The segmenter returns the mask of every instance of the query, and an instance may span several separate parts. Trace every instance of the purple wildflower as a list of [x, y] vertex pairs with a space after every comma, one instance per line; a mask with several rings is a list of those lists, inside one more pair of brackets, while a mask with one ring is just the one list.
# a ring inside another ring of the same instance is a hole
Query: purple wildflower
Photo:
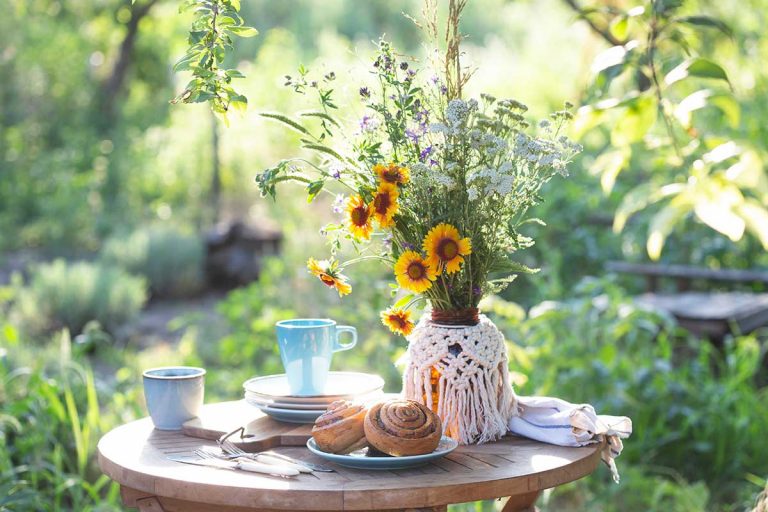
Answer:
[[408, 242], [404, 242], [403, 245], [404, 249], [409, 250], [415, 250], [416, 248], [416, 246]]
[[474, 286], [472, 289], [473, 294], [478, 296], [481, 295], [482, 291], [480, 287], [478, 286]]
[[419, 157], [420, 161], [423, 162], [433, 153], [434, 149], [432, 145], [430, 145], [421, 150]]
[[370, 98], [370, 94], [371, 96], [369, 89], [366, 87], [361, 87], [359, 91], [360, 96], [365, 99]]
[[344, 195], [340, 194], [338, 195], [337, 195], [333, 203], [332, 208], [334, 213], [342, 213], [344, 210], [345, 203], [345, 199]]
[[405, 133], [407, 138], [414, 144], [418, 144], [420, 139], [420, 134], [415, 131], [411, 129], [406, 129]]
[[360, 133], [370, 133], [375, 131], [379, 126], [379, 122], [377, 118], [370, 116], [366, 115], [359, 121]]

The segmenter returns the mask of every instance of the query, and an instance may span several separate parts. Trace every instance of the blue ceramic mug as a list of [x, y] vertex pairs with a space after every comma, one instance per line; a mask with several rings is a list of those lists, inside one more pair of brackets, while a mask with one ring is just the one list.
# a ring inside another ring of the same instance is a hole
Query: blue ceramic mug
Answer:
[[[291, 395], [302, 396], [314, 396], [323, 394], [334, 352], [351, 349], [357, 343], [357, 330], [351, 326], [338, 326], [335, 321], [328, 319], [294, 319], [277, 322], [276, 329], [281, 358], [286, 372]], [[339, 335], [344, 332], [351, 333], [351, 341], [345, 344], [339, 343]]]
[[180, 430], [184, 422], [197, 417], [203, 404], [204, 394], [204, 378], [206, 370], [202, 368], [188, 367], [164, 367], [151, 369], [143, 372], [144, 391], [147, 407], [155, 428], [162, 430]]

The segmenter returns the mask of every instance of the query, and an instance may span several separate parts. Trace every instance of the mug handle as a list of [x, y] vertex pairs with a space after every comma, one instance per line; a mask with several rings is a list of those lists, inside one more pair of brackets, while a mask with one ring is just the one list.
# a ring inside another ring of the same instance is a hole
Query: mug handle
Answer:
[[[355, 327], [351, 326], [340, 325], [336, 327], [336, 336], [333, 350], [334, 352], [348, 350], [352, 348], [356, 345], [357, 341], [357, 332]], [[349, 332], [352, 336], [352, 341], [346, 344], [340, 344], [339, 339], [340, 334], [345, 332]]]

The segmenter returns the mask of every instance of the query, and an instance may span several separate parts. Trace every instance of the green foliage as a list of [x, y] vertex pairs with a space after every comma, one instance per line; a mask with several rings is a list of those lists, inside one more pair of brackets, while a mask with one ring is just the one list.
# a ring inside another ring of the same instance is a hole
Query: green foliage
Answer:
[[[541, 508], [542, 512], [552, 512], [566, 510], [589, 510], [595, 512], [645, 511], [650, 512], [699, 512], [711, 509], [709, 488], [702, 482], [690, 483], [678, 475], [639, 466], [623, 464], [620, 459], [622, 480], [620, 485], [612, 485], [606, 481], [598, 485], [588, 486], [578, 482], [559, 487], [545, 501]], [[595, 474], [596, 480], [602, 480]]]
[[195, 14], [188, 40], [189, 47], [186, 53], [174, 66], [174, 71], [192, 71], [193, 78], [182, 92], [172, 102], [196, 103], [209, 102], [212, 110], [226, 119], [226, 115], [230, 108], [243, 111], [247, 108], [247, 98], [234, 90], [231, 84], [232, 79], [245, 77], [239, 70], [223, 67], [228, 50], [233, 50], [233, 37], [254, 37], [259, 33], [253, 28], [245, 25], [240, 13], [240, 0], [184, 0], [179, 11], [193, 10]]
[[648, 222], [646, 250], [651, 259], [659, 259], [666, 239], [675, 228], [691, 216], [735, 242], [749, 232], [768, 250], [768, 209], [764, 206], [768, 192], [768, 178], [763, 170], [765, 158], [754, 142], [740, 136], [741, 107], [732, 93], [732, 84], [725, 69], [714, 60], [696, 55], [706, 42], [719, 34], [733, 37], [733, 31], [722, 19], [697, 13], [687, 14], [686, 5], [694, 2], [666, 2], [651, 1], [623, 10], [595, 10], [582, 13], [594, 28], [615, 45], [598, 55], [593, 65], [594, 81], [590, 91], [592, 103], [581, 109], [578, 122], [584, 132], [596, 126], [610, 129], [610, 147], [604, 149], [595, 163], [594, 172], [600, 175], [604, 192], [611, 193], [620, 171], [635, 168], [641, 183], [626, 193], [616, 212], [614, 231], [622, 231], [629, 217], [657, 203], [663, 203]]
[[95, 456], [98, 439], [105, 431], [105, 423], [100, 409], [95, 378], [89, 367], [71, 360], [69, 334], [65, 332], [59, 336], [60, 351], [56, 355], [57, 363], [49, 364], [46, 357], [36, 354], [29, 365], [17, 360], [17, 356], [24, 353], [20, 345], [14, 346], [8, 359], [0, 359], [0, 511], [24, 510], [49, 511], [69, 510], [106, 512], [119, 510], [119, 487], [102, 474], [96, 464]]
[[196, 235], [186, 233], [177, 228], [166, 226], [154, 226], [137, 229], [127, 236], [114, 236], [105, 243], [101, 253], [101, 260], [108, 265], [119, 267], [132, 274], [143, 276], [147, 280], [152, 296], [165, 297], [185, 297], [197, 293], [204, 285], [204, 268], [205, 250], [201, 239]]
[[[586, 281], [568, 302], [546, 302], [532, 309], [525, 320], [515, 314], [501, 324], [513, 345], [511, 369], [525, 374], [528, 378], [520, 393], [558, 396], [573, 402], [589, 402], [605, 414], [628, 414], [633, 420], [634, 432], [619, 460], [620, 467], [636, 466], [663, 468], [692, 482], [705, 481], [714, 502], [725, 504], [739, 502], [747, 474], [768, 475], [768, 446], [762, 441], [768, 426], [768, 410], [762, 406], [768, 398], [768, 390], [760, 381], [761, 362], [766, 354], [766, 343], [751, 335], [728, 339], [721, 353], [709, 343], [678, 333], [672, 320], [634, 306], [619, 287], [607, 281]], [[631, 487], [620, 491], [629, 500], [636, 490]]]
[[108, 330], [113, 331], [136, 316], [146, 301], [146, 289], [144, 280], [117, 268], [86, 262], [68, 263], [60, 259], [50, 263], [42, 264], [34, 268], [27, 284], [18, 290], [13, 310], [27, 331], [35, 333], [51, 332], [64, 327], [75, 333], [81, 332], [88, 322], [95, 320]]

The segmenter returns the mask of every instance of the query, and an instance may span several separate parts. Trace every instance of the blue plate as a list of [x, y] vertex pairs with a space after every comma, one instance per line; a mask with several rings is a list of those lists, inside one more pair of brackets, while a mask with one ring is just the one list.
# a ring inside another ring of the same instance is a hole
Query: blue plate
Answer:
[[261, 411], [276, 420], [290, 423], [309, 424], [313, 424], [317, 418], [325, 412], [325, 409], [319, 410], [300, 410], [276, 408], [275, 407], [265, 406], [246, 400], [247, 402], [256, 407]]
[[307, 442], [307, 448], [313, 453], [324, 459], [349, 468], [372, 470], [387, 470], [411, 468], [420, 466], [442, 457], [453, 451], [458, 445], [456, 440], [443, 436], [436, 450], [430, 453], [422, 455], [397, 457], [383, 456], [369, 456], [367, 448], [344, 455], [327, 453], [318, 448], [312, 437]]

